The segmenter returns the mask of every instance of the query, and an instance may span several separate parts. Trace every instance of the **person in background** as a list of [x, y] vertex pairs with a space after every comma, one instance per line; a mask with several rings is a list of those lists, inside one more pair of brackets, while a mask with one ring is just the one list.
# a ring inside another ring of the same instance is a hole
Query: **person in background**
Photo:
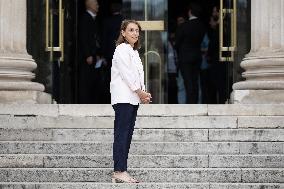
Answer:
[[170, 33], [168, 43], [167, 53], [168, 57], [167, 71], [168, 75], [168, 103], [171, 104], [177, 104], [177, 82], [177, 56], [176, 51], [174, 48], [175, 44], [174, 43], [175, 34], [174, 33]]
[[207, 57], [208, 64], [210, 64], [209, 74], [210, 76], [210, 80], [212, 84], [212, 98], [210, 98], [210, 102], [208, 103], [215, 104], [224, 104], [226, 100], [226, 74], [227, 67], [226, 63], [220, 62], [219, 59], [219, 8], [215, 5], [212, 10], [212, 13], [210, 18], [209, 25], [210, 26], [208, 31], [209, 43]]
[[79, 40], [79, 58], [80, 62], [79, 71], [80, 74], [79, 79], [79, 103], [87, 104], [100, 103], [100, 99], [101, 93], [100, 88], [100, 84], [101, 79], [99, 67], [101, 66], [102, 61], [99, 62], [101, 55], [100, 39], [99, 35], [97, 22], [96, 17], [99, 10], [99, 5], [97, 0], [85, 0], [86, 12], [82, 16], [80, 21], [79, 34], [78, 38]]
[[206, 31], [205, 27], [201, 21], [198, 17], [201, 12], [201, 8], [198, 4], [190, 3], [188, 10], [189, 19], [177, 29], [176, 36], [176, 44], [178, 53], [179, 65], [184, 81], [186, 92], [186, 102], [189, 104], [194, 104], [198, 103], [198, 92], [199, 94], [198, 85], [198, 79], [200, 70], [200, 66], [202, 59], [201, 47], [200, 46]]
[[208, 49], [209, 39], [207, 34], [206, 33], [201, 44], [202, 58], [201, 68], [200, 77], [200, 82], [201, 100], [200, 100], [202, 104], [207, 104], [210, 102], [210, 98], [212, 98], [212, 82], [210, 79], [209, 74], [210, 66], [207, 61], [207, 57]]
[[112, 177], [112, 182], [138, 183], [139, 181], [128, 174], [127, 169], [127, 163], [128, 155], [133, 133], [138, 109], [140, 103], [148, 104], [152, 98], [150, 93], [145, 92], [144, 75], [143, 66], [137, 50], [140, 48], [139, 34], [141, 30], [141, 27], [137, 21], [133, 20], [126, 20], [122, 22], [119, 37], [116, 43], [117, 46], [114, 53], [112, 61], [110, 89], [112, 106], [115, 112], [114, 131], [113, 156], [114, 164], [114, 171]]
[[[178, 62], [178, 57], [176, 57], [177, 59], [177, 79], [176, 77], [177, 81], [177, 100], [178, 104], [185, 104], [186, 102], [186, 94], [183, 78], [181, 74], [181, 72], [179, 68], [178, 67], [179, 63]], [[184, 23], [185, 22], [185, 18], [181, 15], [176, 18], [177, 28], [181, 26], [180, 25]], [[174, 48], [176, 52], [176, 43], [174, 47]]]

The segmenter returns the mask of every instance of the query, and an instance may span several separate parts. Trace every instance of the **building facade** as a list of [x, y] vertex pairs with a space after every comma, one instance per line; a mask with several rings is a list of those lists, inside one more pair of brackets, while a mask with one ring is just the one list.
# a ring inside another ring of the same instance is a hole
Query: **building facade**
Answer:
[[[76, 103], [78, 88], [77, 77], [77, 47], [76, 36], [79, 13], [83, 10], [81, 1], [44, 1], [22, 0], [13, 1], [5, 0], [0, 0], [0, 13], [1, 17], [0, 28], [0, 103], [26, 102], [33, 103], [52, 103], [54, 98], [59, 103]], [[284, 102], [284, 64], [283, 60], [284, 50], [284, 0], [269, 1], [265, 0], [256, 0], [246, 1], [237, 1], [237, 13], [238, 25], [237, 29], [238, 39], [237, 49], [233, 64], [229, 63], [232, 71], [228, 83], [233, 89], [230, 100], [233, 103], [274, 103], [278, 104]], [[143, 29], [143, 46], [140, 53], [146, 70], [146, 83], [149, 91], [153, 93], [155, 103], [167, 103], [165, 92], [167, 90], [165, 74], [167, 59], [165, 46], [170, 26], [169, 18], [173, 9], [171, 1], [164, 0], [152, 1], [142, 0], [136, 1], [122, 0], [123, 12], [126, 17], [141, 21]], [[101, 1], [101, 14], [106, 16], [110, 1]], [[241, 82], [239, 64], [244, 70], [242, 76], [245, 80]], [[203, 1], [204, 6], [209, 2]]]

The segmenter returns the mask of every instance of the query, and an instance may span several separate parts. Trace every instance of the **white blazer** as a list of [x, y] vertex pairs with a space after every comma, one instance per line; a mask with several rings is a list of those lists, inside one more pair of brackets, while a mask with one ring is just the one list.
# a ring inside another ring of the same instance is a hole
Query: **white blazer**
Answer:
[[111, 74], [110, 91], [111, 95], [111, 104], [124, 103], [129, 103], [133, 105], [137, 105], [141, 102], [139, 97], [135, 91], [138, 89], [145, 90], [144, 78], [144, 74], [143, 67], [138, 51], [133, 49], [130, 44], [122, 43], [116, 47], [113, 57], [112, 61]]

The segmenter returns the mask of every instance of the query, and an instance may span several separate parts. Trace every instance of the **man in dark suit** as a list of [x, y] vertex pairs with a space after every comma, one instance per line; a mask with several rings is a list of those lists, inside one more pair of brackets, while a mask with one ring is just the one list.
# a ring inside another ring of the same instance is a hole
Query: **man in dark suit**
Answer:
[[186, 102], [190, 104], [194, 104], [198, 102], [198, 78], [200, 71], [200, 65], [202, 60], [201, 45], [204, 36], [206, 31], [205, 27], [201, 21], [198, 17], [201, 12], [201, 7], [197, 4], [193, 3], [189, 5], [188, 14], [190, 19], [178, 27], [176, 34], [176, 46], [178, 51], [179, 67], [181, 71], [184, 81], [186, 92]]
[[99, 69], [95, 69], [96, 63], [100, 56], [100, 41], [98, 29], [98, 25], [96, 19], [99, 7], [97, 0], [85, 0], [86, 12], [82, 16], [80, 21], [79, 34], [78, 38], [79, 42], [79, 55], [80, 63], [79, 70], [80, 68], [79, 95], [79, 103], [87, 104], [100, 103], [100, 76]]

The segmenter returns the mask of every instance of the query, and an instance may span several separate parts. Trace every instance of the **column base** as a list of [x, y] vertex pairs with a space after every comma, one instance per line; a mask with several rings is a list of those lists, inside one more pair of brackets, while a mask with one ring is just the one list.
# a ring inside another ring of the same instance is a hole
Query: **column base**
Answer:
[[230, 102], [233, 104], [284, 104], [284, 90], [235, 90], [231, 93], [231, 97]]
[[0, 91], [0, 103], [7, 104], [51, 104], [52, 102], [52, 98], [50, 94], [44, 92], [36, 91]]

